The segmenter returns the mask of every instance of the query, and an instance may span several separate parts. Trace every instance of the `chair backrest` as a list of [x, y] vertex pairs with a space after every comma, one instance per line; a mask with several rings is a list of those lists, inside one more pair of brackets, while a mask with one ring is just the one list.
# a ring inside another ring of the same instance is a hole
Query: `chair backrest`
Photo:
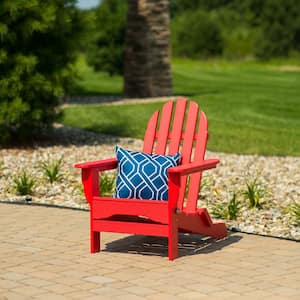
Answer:
[[[145, 133], [143, 151], [147, 153], [166, 154], [174, 154], [179, 151], [182, 156], [181, 164], [183, 164], [195, 161], [200, 161], [204, 160], [207, 140], [208, 136], [207, 129], [207, 119], [204, 112], [199, 110], [198, 104], [192, 101], [187, 102], [185, 98], [180, 98], [175, 102], [172, 101], [165, 103], [161, 111], [157, 110], [150, 119]], [[186, 175], [181, 178], [181, 188], [177, 207], [182, 210], [189, 212], [194, 212], [197, 208], [197, 203], [202, 173], [197, 173], [190, 176], [189, 181], [189, 187], [186, 202], [184, 201], [188, 179]]]

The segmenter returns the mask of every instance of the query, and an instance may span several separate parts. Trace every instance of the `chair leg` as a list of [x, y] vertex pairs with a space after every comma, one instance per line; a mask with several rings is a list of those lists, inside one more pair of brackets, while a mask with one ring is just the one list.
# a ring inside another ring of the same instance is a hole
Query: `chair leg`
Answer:
[[100, 251], [100, 232], [91, 231], [90, 236], [90, 249], [91, 253], [101, 252]]
[[177, 226], [174, 226], [173, 224], [172, 228], [169, 229], [168, 244], [168, 252], [169, 260], [173, 260], [177, 258], [178, 256], [178, 230]]

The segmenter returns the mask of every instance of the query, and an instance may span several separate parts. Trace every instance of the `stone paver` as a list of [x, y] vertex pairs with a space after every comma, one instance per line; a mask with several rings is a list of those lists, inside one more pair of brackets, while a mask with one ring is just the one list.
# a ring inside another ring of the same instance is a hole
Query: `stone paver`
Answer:
[[89, 212], [45, 207], [0, 204], [0, 299], [145, 299], [296, 299], [300, 299], [300, 243], [289, 241], [238, 233], [230, 234], [226, 240], [216, 241], [195, 235], [191, 236], [185, 235], [180, 236], [180, 258], [172, 262], [167, 261], [167, 241], [163, 238], [106, 233], [102, 234], [102, 252], [94, 255], [89, 254]]

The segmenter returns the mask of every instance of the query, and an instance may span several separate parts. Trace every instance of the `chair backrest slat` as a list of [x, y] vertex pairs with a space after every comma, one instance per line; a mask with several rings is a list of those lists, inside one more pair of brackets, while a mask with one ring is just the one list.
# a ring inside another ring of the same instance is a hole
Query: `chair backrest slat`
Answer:
[[[203, 111], [201, 111], [200, 118], [200, 122], [198, 130], [198, 135], [197, 135], [195, 151], [194, 156], [194, 161], [203, 161], [204, 159], [205, 152], [208, 134], [207, 133], [207, 119]], [[187, 203], [186, 208], [185, 208], [187, 212], [194, 212], [197, 207], [197, 204], [199, 196], [200, 185], [202, 174], [202, 172], [198, 173], [192, 175], [190, 179], [190, 182], [188, 194], [188, 199]]]
[[198, 155], [198, 157], [196, 154], [195, 159], [196, 161], [200, 161], [204, 160], [206, 149], [207, 142], [208, 138], [208, 123], [207, 118], [204, 112], [202, 111], [201, 110], [200, 116], [200, 120], [198, 132], [196, 145], [196, 149], [195, 150]]
[[[199, 111], [198, 105], [194, 102], [190, 102], [189, 105], [188, 109], [188, 113], [186, 117], [186, 123], [184, 133], [184, 138], [182, 147], [181, 151], [182, 159], [182, 164], [185, 164], [190, 162], [193, 146], [195, 130], [196, 130], [197, 123]], [[178, 204], [178, 208], [183, 210], [185, 192], [186, 188], [187, 178], [187, 176], [182, 176], [181, 179], [181, 188], [179, 193]]]
[[[187, 102], [184, 98], [180, 98], [176, 103], [176, 107], [172, 124], [172, 128], [170, 131], [174, 103], [171, 101], [164, 104], [160, 118], [160, 125], [157, 130], [159, 111], [155, 112], [150, 119], [148, 125], [145, 135], [143, 151], [147, 153], [166, 154], [167, 145], [169, 141], [168, 154], [174, 154], [180, 150], [182, 158], [181, 163], [184, 164], [189, 163], [193, 158], [193, 161], [200, 161], [204, 159], [207, 139], [207, 120], [204, 112], [200, 112], [200, 122], [197, 129], [197, 122], [199, 118], [199, 108], [197, 103], [193, 102], [190, 102], [187, 110]], [[196, 211], [199, 190], [201, 178], [201, 173], [197, 173], [190, 176], [190, 181], [187, 201], [185, 207], [184, 205], [187, 176], [181, 176], [181, 187], [177, 204], [177, 208], [190, 212]], [[195, 140], [196, 144], [194, 154], [192, 153]], [[183, 123], [186, 118], [185, 124]], [[155, 146], [155, 140], [157, 140]]]
[[169, 149], [168, 153], [172, 155], [173, 155], [178, 152], [179, 149], [182, 136], [183, 127], [186, 108], [186, 100], [183, 98], [181, 98], [177, 100], [176, 105], [176, 110], [174, 116], [172, 130], [172, 132], [170, 136], [170, 142]]
[[155, 140], [157, 125], [157, 124], [159, 113], [161, 111], [157, 110], [152, 116], [149, 121], [148, 124], [144, 137], [144, 139], [143, 152], [148, 153], [152, 153]]
[[182, 149], [182, 163], [188, 163], [190, 162], [193, 145], [195, 132], [199, 113], [199, 109], [198, 105], [194, 102], [190, 102], [189, 104], [188, 113], [186, 117], [187, 118], [184, 133], [184, 137]]
[[173, 101], [171, 101], [166, 103], [163, 107], [161, 116], [160, 121], [159, 131], [155, 149], [156, 154], [165, 154], [167, 142], [168, 141], [169, 131], [172, 114], [173, 105]]

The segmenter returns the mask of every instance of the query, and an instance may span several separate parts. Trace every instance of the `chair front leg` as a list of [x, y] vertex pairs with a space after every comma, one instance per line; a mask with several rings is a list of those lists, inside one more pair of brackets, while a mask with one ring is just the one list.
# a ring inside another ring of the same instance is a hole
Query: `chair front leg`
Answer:
[[[176, 220], [176, 215], [174, 214], [175, 215], [171, 217], [172, 219], [171, 223], [170, 223], [169, 224], [168, 243], [168, 254], [169, 260], [173, 260], [177, 258], [178, 256], [178, 228]], [[170, 219], [169, 221], [170, 222]]]
[[95, 253], [100, 252], [100, 232], [94, 230], [93, 221], [93, 205], [91, 205], [90, 208], [90, 251], [91, 253]]
[[91, 229], [90, 234], [90, 251], [91, 253], [95, 253], [100, 252], [100, 232], [92, 231]]
[[178, 222], [176, 212], [177, 203], [179, 195], [180, 183], [180, 178], [179, 174], [173, 173], [169, 173], [168, 180], [168, 189], [169, 187], [168, 194], [168, 224], [169, 228], [168, 237], [168, 252], [169, 260], [172, 260], [178, 257]]

